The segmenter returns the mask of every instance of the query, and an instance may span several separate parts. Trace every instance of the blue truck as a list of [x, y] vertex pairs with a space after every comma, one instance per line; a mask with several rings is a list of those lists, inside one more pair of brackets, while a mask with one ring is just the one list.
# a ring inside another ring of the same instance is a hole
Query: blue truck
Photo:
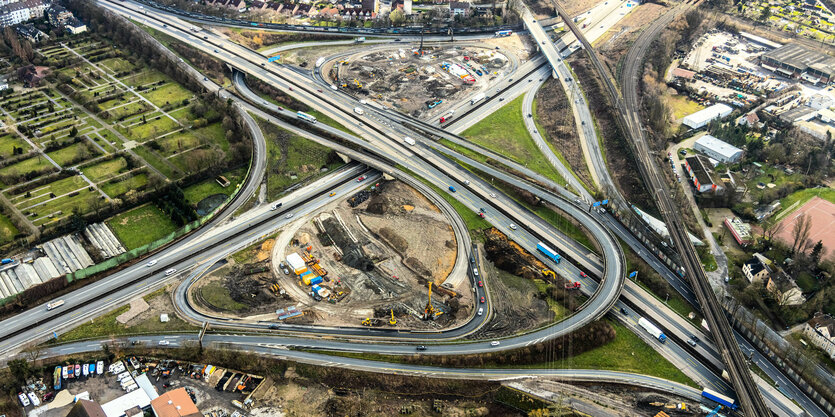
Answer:
[[731, 409], [732, 410], [738, 410], [738, 405], [735, 400], [722, 394], [705, 387], [702, 392], [702, 396], [718, 404], [722, 405]]
[[558, 253], [540, 241], [537, 244], [537, 250], [538, 250], [556, 263], [560, 263], [562, 257]]

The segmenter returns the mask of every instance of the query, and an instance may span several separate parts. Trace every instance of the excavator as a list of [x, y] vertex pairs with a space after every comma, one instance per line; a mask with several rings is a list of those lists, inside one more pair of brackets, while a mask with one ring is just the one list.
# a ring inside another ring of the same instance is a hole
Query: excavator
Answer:
[[541, 271], [543, 275], [547, 277], [549, 274], [552, 278], [552, 279], [556, 280], [556, 275], [552, 270], [546, 269], [544, 269]]
[[423, 320], [432, 320], [445, 313], [442, 311], [436, 311], [431, 302], [432, 296], [432, 289], [433, 283], [431, 280], [428, 284], [428, 300], [424, 312]]
[[397, 323], [397, 321], [394, 315], [393, 310], [392, 308], [390, 311], [391, 313], [391, 317], [389, 321], [389, 324], [393, 326], [395, 326]]

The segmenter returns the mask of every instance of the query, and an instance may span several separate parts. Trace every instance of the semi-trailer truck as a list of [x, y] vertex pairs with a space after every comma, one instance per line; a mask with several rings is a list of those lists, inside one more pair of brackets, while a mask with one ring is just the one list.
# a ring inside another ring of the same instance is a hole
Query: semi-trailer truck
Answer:
[[511, 30], [503, 30], [495, 32], [495, 35], [498, 37], [506, 37], [512, 35], [513, 31]]
[[653, 336], [663, 343], [665, 342], [667, 338], [659, 328], [645, 318], [641, 317], [638, 321], [639, 326], [640, 326]]
[[739, 409], [737, 404], [735, 400], [722, 394], [705, 387], [702, 392], [702, 396], [719, 404], [727, 407], [733, 410]]
[[480, 101], [486, 97], [487, 96], [483, 93], [480, 93], [475, 96], [471, 98], [471, 105], [472, 105]]
[[57, 300], [47, 304], [47, 310], [52, 310], [61, 306], [64, 305], [64, 300]]
[[562, 257], [555, 251], [542, 242], [538, 242], [536, 246], [538, 250], [556, 263], [560, 263]]

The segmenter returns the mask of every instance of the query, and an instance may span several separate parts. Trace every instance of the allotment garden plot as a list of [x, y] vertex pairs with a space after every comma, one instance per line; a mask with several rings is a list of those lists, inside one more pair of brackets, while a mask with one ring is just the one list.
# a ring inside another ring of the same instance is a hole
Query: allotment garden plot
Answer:
[[45, 66], [41, 70], [51, 74], [36, 89], [13, 85], [14, 92], [0, 97], [0, 108], [8, 127], [0, 136], [0, 189], [12, 205], [35, 227], [45, 226], [69, 216], [75, 211], [82, 213], [97, 211], [109, 204], [141, 194], [156, 182], [175, 181], [225, 160], [230, 147], [218, 112], [209, 108], [192, 93], [165, 75], [104, 41], [89, 36], [50, 46], [38, 51]]

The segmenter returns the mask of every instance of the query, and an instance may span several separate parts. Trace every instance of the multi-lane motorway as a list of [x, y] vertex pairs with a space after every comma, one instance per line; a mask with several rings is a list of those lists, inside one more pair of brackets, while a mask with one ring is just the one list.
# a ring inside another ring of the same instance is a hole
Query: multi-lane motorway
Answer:
[[[606, 312], [616, 300], [624, 281], [623, 262], [619, 247], [603, 224], [603, 219], [585, 213], [581, 207], [577, 207], [576, 218], [585, 224], [604, 253], [602, 262], [559, 234], [550, 226], [478, 178], [424, 144], [429, 142], [408, 127], [373, 112], [363, 119], [351, 113], [356, 101], [324, 89], [308, 88], [309, 81], [298, 73], [279, 66], [267, 65], [264, 57], [237, 45], [231, 44], [209, 32], [191, 32], [177, 19], [154, 12], [140, 11], [129, 3], [101, 2], [104, 6], [167, 33], [225, 61], [239, 69], [281, 88], [361, 134], [358, 138], [335, 129], [328, 132], [362, 147], [377, 156], [370, 162], [395, 161], [442, 188], [452, 185], [458, 190], [452, 195], [474, 211], [489, 206], [488, 220], [514, 240], [533, 253], [537, 241], [544, 240], [557, 246], [576, 263], [601, 278], [601, 286], [595, 291], [583, 314], [577, 314], [555, 326], [525, 335], [504, 340], [497, 347], [484, 342], [465, 344], [455, 343], [440, 345], [429, 350], [433, 354], [466, 353], [526, 346], [574, 329]], [[281, 217], [293, 213], [295, 217], [272, 220], [269, 213], [241, 216], [247, 223], [244, 236], [229, 240], [219, 240], [224, 246], [208, 243], [211, 238], [244, 227], [239, 222], [213, 231], [194, 245], [207, 244], [206, 256], [194, 259], [159, 256], [183, 270], [196, 265], [207, 267], [223, 255], [258, 238], [260, 234], [314, 211], [328, 202], [320, 200], [327, 185], [299, 190], [301, 194], [288, 199], [284, 206], [291, 212], [281, 211]], [[209, 340], [233, 346], [240, 343], [279, 350], [286, 345], [310, 346], [311, 340], [292, 336], [262, 336], [264, 341], [246, 339], [242, 342], [233, 339], [240, 336], [209, 335]], [[327, 341], [332, 349], [374, 351], [384, 353], [413, 353], [413, 345], [377, 342], [361, 344], [339, 341]], [[335, 179], [339, 173], [330, 176], [330, 186], [342, 195], [352, 192], [357, 185]], [[567, 262], [557, 265], [546, 262], [561, 274], [577, 278], [579, 269]], [[690, 354], [678, 345], [669, 345], [667, 354], [689, 359]], [[408, 147], [401, 143], [404, 134], [415, 135], [420, 141], [417, 147]], [[98, 311], [121, 300], [111, 295], [97, 306]], [[634, 323], [637, 314], [627, 305], [620, 305], [623, 309]], [[84, 309], [78, 307], [71, 319], [83, 319]], [[566, 200], [551, 195], [554, 204], [568, 204]], [[15, 342], [6, 340], [6, 345], [0, 344], [0, 350], [11, 348]], [[584, 282], [584, 287], [596, 288], [596, 282]], [[137, 276], [142, 276], [141, 265], [132, 271]], [[86, 295], [79, 293], [75, 303], [83, 301]], [[403, 337], [407, 340], [423, 340], [413, 335]], [[381, 168], [391, 174], [395, 167], [389, 166]], [[285, 113], [283, 117], [294, 117], [291, 112], [273, 109]], [[474, 320], [466, 326], [479, 326], [479, 320]], [[247, 106], [247, 110], [257, 113], [261, 110]], [[640, 302], [644, 295], [632, 294]], [[258, 114], [262, 117], [276, 119], [267, 114]], [[43, 325], [34, 333], [45, 332]], [[193, 317], [194, 320], [206, 320], [206, 317]], [[328, 130], [320, 123], [316, 128]], [[31, 313], [36, 318], [44, 314]], [[630, 297], [628, 288], [624, 297]], [[510, 224], [523, 225], [517, 228]], [[269, 120], [278, 123], [282, 120]]]

